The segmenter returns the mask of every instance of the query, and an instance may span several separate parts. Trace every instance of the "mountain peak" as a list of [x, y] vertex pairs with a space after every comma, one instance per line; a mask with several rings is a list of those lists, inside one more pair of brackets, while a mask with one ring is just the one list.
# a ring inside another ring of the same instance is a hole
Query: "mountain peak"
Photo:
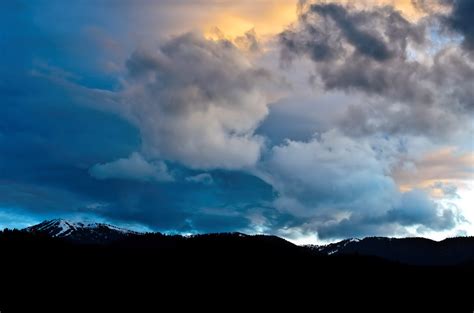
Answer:
[[45, 220], [39, 224], [24, 229], [29, 232], [35, 232], [42, 233], [55, 238], [64, 238], [70, 240], [84, 242], [88, 243], [107, 242], [122, 238], [128, 235], [137, 234], [136, 232], [111, 225], [103, 223], [99, 223], [75, 222], [63, 219]]

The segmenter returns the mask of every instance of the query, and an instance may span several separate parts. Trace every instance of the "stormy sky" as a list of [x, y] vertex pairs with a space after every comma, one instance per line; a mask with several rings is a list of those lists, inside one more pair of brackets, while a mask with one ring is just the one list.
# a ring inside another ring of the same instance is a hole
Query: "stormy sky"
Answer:
[[185, 234], [234, 231], [274, 234], [299, 243], [319, 243], [350, 237], [379, 236], [422, 236], [437, 239], [459, 235], [474, 235], [474, 0], [363, 0], [359, 1], [287, 0], [137, 0], [66, 1], [54, 0], [9, 0], [0, 3], [0, 227], [20, 228], [51, 218], [102, 221], [134, 229]]

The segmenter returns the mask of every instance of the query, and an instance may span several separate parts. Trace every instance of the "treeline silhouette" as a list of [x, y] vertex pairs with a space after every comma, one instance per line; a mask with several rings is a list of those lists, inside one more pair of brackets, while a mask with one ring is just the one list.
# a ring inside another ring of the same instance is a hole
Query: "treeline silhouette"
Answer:
[[[294, 245], [280, 238], [272, 236], [249, 236], [237, 233], [201, 235], [192, 237], [172, 236], [155, 233], [140, 235], [131, 234], [107, 244], [81, 244], [36, 233], [14, 230], [4, 230], [0, 235], [0, 312], [27, 312], [74, 311], [78, 308], [88, 311], [116, 311], [111, 308], [133, 306], [133, 312], [177, 311], [191, 309], [197, 310], [214, 308], [222, 312], [233, 311], [280, 310], [287, 306], [291, 312], [305, 311], [335, 312], [340, 310], [377, 309], [381, 312], [396, 309], [403, 312], [417, 308], [424, 312], [430, 309], [442, 309], [451, 312], [472, 312], [474, 301], [472, 286], [474, 279], [474, 264], [470, 262], [454, 266], [413, 266], [368, 256], [354, 255], [329, 256], [316, 253], [310, 249]], [[68, 308], [59, 306], [59, 302], [73, 306]]]

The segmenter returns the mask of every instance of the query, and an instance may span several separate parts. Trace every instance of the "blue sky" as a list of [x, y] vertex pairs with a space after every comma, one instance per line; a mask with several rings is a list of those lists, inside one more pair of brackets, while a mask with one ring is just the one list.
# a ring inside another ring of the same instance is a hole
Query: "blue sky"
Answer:
[[15, 1], [0, 4], [0, 76], [0, 227], [24, 227], [49, 218], [91, 219], [142, 229], [182, 233], [238, 231], [276, 234], [297, 242], [325, 242], [347, 237], [382, 236], [425, 236], [436, 239], [457, 235], [474, 235], [472, 199], [473, 177], [473, 95], [474, 63], [473, 26], [469, 16], [474, 8], [469, 0], [434, 1], [417, 6], [400, 2], [369, 1], [366, 10], [342, 1], [306, 2], [297, 9], [296, 1], [144, 1]]

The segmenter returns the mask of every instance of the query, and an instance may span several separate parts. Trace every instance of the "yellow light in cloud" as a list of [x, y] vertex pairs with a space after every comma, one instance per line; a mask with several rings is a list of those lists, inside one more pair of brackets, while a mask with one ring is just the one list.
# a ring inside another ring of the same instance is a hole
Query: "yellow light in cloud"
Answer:
[[[202, 27], [207, 38], [212, 39], [223, 39], [216, 35], [215, 29], [218, 28], [224, 37], [231, 40], [246, 33], [249, 30], [254, 29], [259, 37], [277, 34], [297, 20], [297, 10], [298, 0], [243, 0], [239, 1], [224, 1], [220, 2], [219, 9], [209, 12], [209, 18]], [[356, 1], [350, 0], [315, 0], [307, 3], [337, 3], [352, 6], [359, 9], [366, 9], [376, 6], [392, 6], [398, 10], [409, 20], [416, 20], [427, 14], [421, 10], [417, 9], [412, 0], [360, 0]], [[440, 9], [432, 7], [433, 10]]]
[[204, 25], [205, 35], [211, 39], [218, 39], [215, 32], [215, 28], [218, 28], [227, 39], [233, 39], [244, 34], [254, 28], [259, 37], [276, 34], [284, 30], [287, 26], [296, 21], [297, 17], [297, 0], [291, 0], [269, 1], [264, 0], [256, 1], [244, 1], [238, 3], [238, 4], [226, 6], [220, 11]]
[[[209, 39], [215, 39], [213, 40], [223, 39], [219, 37], [223, 36], [228, 39], [233, 39], [244, 34], [251, 29], [255, 28], [255, 25], [244, 19], [240, 18], [236, 16], [232, 16], [228, 15], [219, 17], [209, 25], [206, 28], [205, 36]], [[218, 30], [223, 33], [217, 33], [217, 29]]]

